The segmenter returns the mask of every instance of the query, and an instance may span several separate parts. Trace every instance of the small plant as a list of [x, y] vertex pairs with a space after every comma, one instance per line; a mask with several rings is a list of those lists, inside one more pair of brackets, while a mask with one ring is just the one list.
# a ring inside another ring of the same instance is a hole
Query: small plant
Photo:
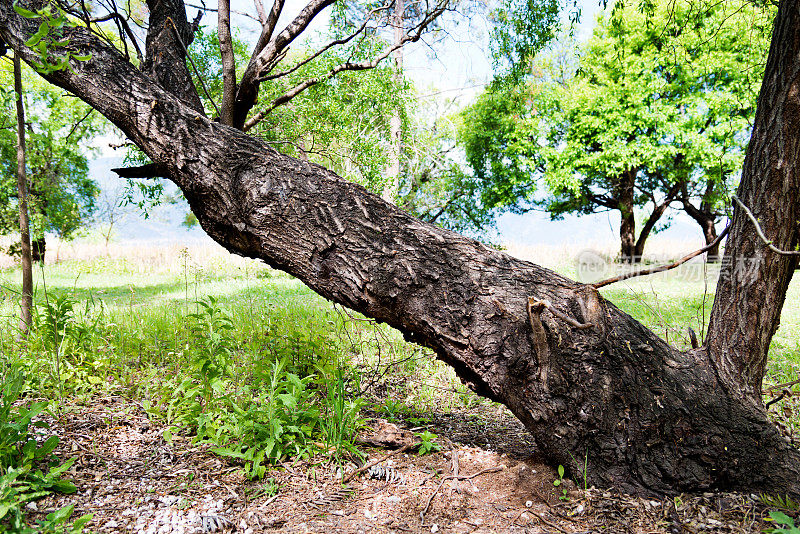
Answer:
[[327, 393], [324, 399], [325, 415], [320, 420], [321, 429], [327, 445], [332, 449], [335, 457], [340, 458], [347, 453], [360, 457], [361, 453], [354, 445], [355, 436], [362, 423], [360, 416], [360, 411], [365, 401], [359, 398], [353, 398], [347, 388], [344, 370], [340, 365], [333, 374], [325, 374], [321, 368], [319, 370], [324, 379]]
[[778, 511], [769, 511], [770, 518], [766, 520], [771, 521], [780, 526], [779, 528], [768, 528], [763, 531], [769, 534], [800, 534], [800, 527], [795, 526], [794, 520], [782, 512]]
[[759, 499], [762, 503], [769, 507], [785, 511], [794, 512], [800, 511], [800, 503], [795, 502], [792, 498], [788, 496], [760, 494]]
[[25, 504], [53, 492], [72, 493], [77, 490], [72, 483], [61, 479], [61, 475], [72, 466], [73, 459], [58, 466], [52, 463], [52, 453], [59, 441], [57, 437], [51, 436], [40, 445], [30, 434], [30, 427], [47, 428], [46, 423], [32, 420], [45, 408], [45, 403], [36, 403], [27, 408], [15, 405], [24, 386], [24, 378], [18, 366], [12, 366], [0, 387], [0, 463], [0, 530], [5, 530], [4, 524], [8, 525], [8, 530], [25, 534], [40, 532], [48, 533], [81, 532], [83, 527], [91, 518], [91, 514], [81, 517], [67, 530], [66, 524], [74, 509], [70, 506], [48, 515], [36, 530], [25, 526], [23, 509]]
[[421, 440], [419, 446], [418, 453], [420, 456], [441, 450], [441, 445], [433, 441], [437, 438], [437, 435], [427, 430], [425, 432], [414, 434]]
[[395, 422], [402, 420], [404, 415], [408, 413], [408, 409], [402, 401], [393, 399], [392, 397], [386, 397], [381, 404], [377, 405], [375, 409], [386, 417], [388, 421]]
[[270, 375], [261, 380], [267, 387], [254, 401], [242, 406], [231, 402], [229, 416], [224, 419], [214, 441], [222, 447], [214, 449], [215, 453], [244, 461], [244, 473], [249, 479], [263, 478], [266, 472], [265, 463], [279, 460], [286, 456], [304, 456], [312, 452], [313, 443], [311, 439], [318, 431], [320, 424], [320, 411], [314, 405], [312, 393], [308, 388], [309, 383], [314, 379], [313, 375], [302, 378], [285, 370], [286, 360], [273, 363]]
[[557, 469], [558, 478], [553, 481], [554, 487], [561, 489], [561, 495], [559, 499], [564, 502], [569, 501], [568, 493], [566, 488], [563, 483], [564, 479], [565, 469], [563, 465], [559, 465]]

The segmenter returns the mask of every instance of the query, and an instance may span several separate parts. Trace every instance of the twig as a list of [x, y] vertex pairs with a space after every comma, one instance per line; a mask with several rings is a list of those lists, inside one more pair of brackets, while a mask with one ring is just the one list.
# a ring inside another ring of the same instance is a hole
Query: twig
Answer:
[[766, 244], [769, 249], [778, 254], [792, 256], [800, 256], [800, 251], [787, 251], [780, 249], [773, 245], [771, 241], [767, 239], [759, 223], [751, 211], [737, 196], [733, 195], [732, 199], [743, 209], [745, 213], [754, 225], [760, 239]]
[[471, 475], [451, 475], [443, 478], [441, 482], [431, 495], [424, 509], [420, 514], [421, 524], [424, 525], [424, 516], [428, 511], [434, 499], [446, 481], [451, 480], [468, 480], [487, 473], [497, 472], [502, 470], [505, 466], [495, 466], [497, 467], [487, 468], [482, 470]]
[[529, 304], [528, 308], [529, 320], [533, 323], [533, 319], [531, 318], [532, 308], [537, 308], [541, 309], [543, 307], [549, 309], [552, 314], [572, 326], [579, 329], [586, 329], [594, 327], [593, 323], [581, 323], [568, 316], [556, 308], [547, 300], [541, 300], [534, 297], [529, 297]]
[[765, 405], [765, 409], [767, 409], [768, 410], [770, 406], [778, 402], [787, 396], [787, 390], [784, 390], [776, 397], [772, 399], [768, 402]]
[[768, 388], [770, 390], [780, 389], [793, 386], [794, 385], [800, 384], [800, 379], [792, 381], [785, 383], [776, 385]]
[[391, 457], [406, 451], [419, 445], [418, 443], [411, 443], [387, 454], [380, 458], [370, 462], [359, 468], [343, 478], [342, 482], [343, 484], [348, 482], [357, 475], [386, 460]]
[[673, 269], [709, 250], [718, 245], [721, 241], [729, 232], [730, 226], [727, 226], [713, 242], [698, 250], [693, 252], [670, 264], [634, 272], [624, 274], [597, 282], [589, 285], [595, 288], [599, 288], [621, 281], [635, 277], [653, 274]]
[[552, 528], [554, 528], [563, 533], [568, 534], [568, 531], [557, 525], [547, 520], [540, 514], [530, 509], [522, 510], [515, 521], [520, 518], [523, 514], [527, 512], [534, 516], [542, 522]]

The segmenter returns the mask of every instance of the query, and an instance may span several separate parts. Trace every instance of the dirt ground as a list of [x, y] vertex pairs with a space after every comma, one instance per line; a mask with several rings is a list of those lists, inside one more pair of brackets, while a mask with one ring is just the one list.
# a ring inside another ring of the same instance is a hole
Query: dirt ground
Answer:
[[[767, 510], [751, 496], [717, 493], [658, 500], [635, 498], [595, 489], [577, 490], [571, 482], [555, 488], [556, 471], [530, 457], [533, 448], [520, 424], [507, 414], [427, 414], [431, 431], [441, 437], [442, 450], [422, 457], [413, 452], [397, 454], [349, 481], [343, 488], [340, 480], [357, 466], [340, 466], [320, 460], [278, 466], [261, 482], [246, 481], [238, 467], [177, 435], [169, 444], [162, 437], [163, 427], [151, 421], [139, 406], [120, 397], [99, 398], [92, 407], [66, 407], [63, 417], [51, 421], [52, 429], [62, 440], [56, 452], [62, 458], [77, 458], [68, 475], [79, 488], [74, 495], [52, 495], [28, 506], [29, 515], [35, 519], [72, 502], [77, 515], [95, 513], [87, 529], [93, 532], [158, 533], [235, 532], [334, 533], [588, 533], [593, 532], [634, 533], [760, 532], [770, 524], [762, 522]], [[387, 448], [367, 449], [370, 461], [387, 455]], [[374, 428], [386, 424], [375, 419]]]

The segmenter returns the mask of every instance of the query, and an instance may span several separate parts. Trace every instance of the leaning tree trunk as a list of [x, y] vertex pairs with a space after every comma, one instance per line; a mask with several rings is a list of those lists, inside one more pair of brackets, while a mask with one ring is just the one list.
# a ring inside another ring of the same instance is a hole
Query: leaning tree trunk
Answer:
[[[705, 244], [709, 245], [715, 241], [717, 237], [716, 226], [715, 228], [716, 216], [710, 212], [704, 202], [701, 203], [701, 208], [699, 209], [693, 205], [685, 196], [682, 200], [684, 211], [693, 219], [697, 222], [703, 232]], [[719, 261], [719, 249], [720, 245], [717, 244], [706, 252], [706, 261]]]
[[[443, 229], [419, 221], [376, 196], [321, 167], [280, 154], [257, 139], [210, 120], [184, 103], [183, 88], [161, 85], [123, 60], [120, 54], [78, 28], [70, 31], [70, 49], [92, 54], [92, 60], [73, 64], [73, 70], [49, 74], [48, 79], [78, 95], [120, 127], [183, 191], [197, 217], [209, 235], [233, 252], [262, 260], [299, 278], [319, 294], [396, 327], [410, 340], [432, 347], [474, 391], [506, 404], [531, 431], [544, 456], [589, 476], [589, 483], [635, 491], [667, 493], [690, 490], [728, 488], [800, 494], [800, 452], [790, 446], [767, 419], [762, 404], [743, 401], [738, 389], [721, 380], [716, 360], [705, 349], [681, 353], [600, 296], [596, 290]], [[0, 35], [29, 61], [39, 58], [22, 44], [37, 26], [13, 13], [10, 0], [0, 0]]]

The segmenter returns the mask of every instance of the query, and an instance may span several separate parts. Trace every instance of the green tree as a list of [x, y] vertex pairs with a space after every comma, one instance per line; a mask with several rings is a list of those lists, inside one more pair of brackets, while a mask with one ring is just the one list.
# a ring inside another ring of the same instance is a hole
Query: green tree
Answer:
[[[685, 0], [657, 3], [649, 13], [629, 4], [601, 17], [590, 41], [578, 50], [578, 61], [564, 61], [562, 51], [551, 52], [522, 79], [493, 85], [468, 112], [463, 137], [469, 160], [488, 206], [521, 210], [537, 205], [545, 207], [554, 219], [571, 212], [584, 213], [611, 210], [620, 212], [621, 259], [631, 262], [642, 255], [646, 241], [673, 203], [679, 204], [701, 225], [707, 243], [716, 238], [714, 225], [728, 198], [732, 179], [741, 167], [755, 108], [759, 80], [758, 69], [768, 45], [770, 13], [744, 0], [714, 4], [700, 9]], [[636, 210], [644, 211], [643, 225], [637, 233]], [[544, 184], [548, 195], [536, 194], [536, 184]]]
[[[85, 144], [103, 131], [104, 120], [90, 108], [75, 99], [63, 98], [63, 92], [24, 68], [26, 109], [28, 193], [34, 261], [43, 261], [45, 253], [45, 233], [52, 233], [63, 239], [70, 239], [90, 221], [99, 189], [94, 180], [89, 177], [87, 156], [91, 151]], [[0, 134], [0, 235], [19, 231], [19, 216], [17, 208], [16, 165], [15, 151], [16, 137], [13, 129], [2, 128]], [[4, 125], [13, 124], [14, 106], [6, 105], [0, 111], [0, 122]], [[4, 64], [0, 69], [0, 79], [5, 86], [13, 86], [13, 71]]]

